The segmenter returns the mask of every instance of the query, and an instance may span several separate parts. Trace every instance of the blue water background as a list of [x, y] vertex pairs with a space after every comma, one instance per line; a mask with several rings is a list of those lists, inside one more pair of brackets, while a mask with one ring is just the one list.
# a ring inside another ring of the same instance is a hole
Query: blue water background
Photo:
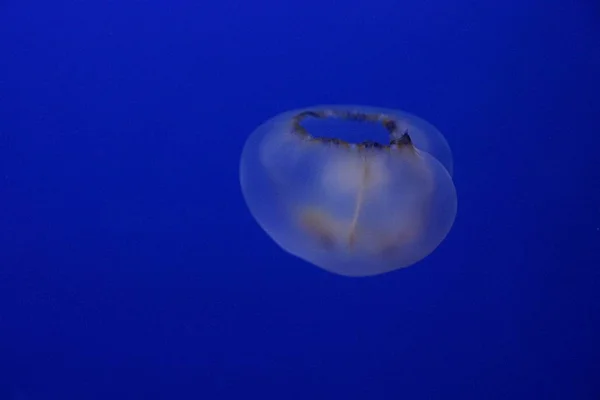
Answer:
[[[55, 1], [0, 0], [0, 400], [93, 399], [600, 399], [600, 6], [592, 0], [420, 1], [241, 1]], [[329, 274], [278, 249], [253, 221], [241, 197], [238, 174], [240, 151], [247, 136], [264, 120], [285, 110], [324, 103], [365, 104], [407, 110], [435, 124], [447, 138], [454, 153], [459, 209], [455, 226], [445, 242], [423, 262], [410, 268], [374, 278], [351, 279]]]

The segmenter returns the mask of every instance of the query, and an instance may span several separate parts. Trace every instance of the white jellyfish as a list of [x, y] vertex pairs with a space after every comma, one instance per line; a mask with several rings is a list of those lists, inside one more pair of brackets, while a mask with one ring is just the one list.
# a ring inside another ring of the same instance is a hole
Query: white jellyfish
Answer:
[[[422, 119], [401, 111], [359, 106], [320, 106], [286, 112], [276, 116], [257, 128], [249, 137], [242, 152], [240, 174], [243, 195], [252, 215], [265, 232], [284, 250], [321, 268], [344, 276], [364, 276], [375, 275], [412, 265], [430, 254], [444, 239], [453, 225], [457, 208], [456, 193], [452, 178], [452, 154], [447, 142], [437, 129]], [[308, 119], [331, 119], [353, 120], [358, 130], [361, 124], [382, 124], [389, 136], [389, 143], [383, 144], [371, 141], [352, 143], [339, 138], [314, 136], [305, 128]]]

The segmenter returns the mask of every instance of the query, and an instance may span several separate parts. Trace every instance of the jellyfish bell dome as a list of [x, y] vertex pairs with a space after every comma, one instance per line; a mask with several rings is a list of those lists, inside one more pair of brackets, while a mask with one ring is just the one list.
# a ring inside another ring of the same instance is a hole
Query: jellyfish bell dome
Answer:
[[[453, 164], [450, 147], [440, 132], [426, 121], [405, 112], [372, 107], [335, 105], [313, 107], [285, 112], [270, 119], [256, 129], [247, 139], [241, 156], [240, 177], [243, 196], [252, 215], [265, 232], [284, 250], [323, 269], [345, 276], [367, 276], [380, 274], [411, 265], [426, 257], [443, 241], [453, 225], [457, 207], [456, 191], [452, 180]], [[350, 129], [359, 133], [367, 124], [377, 124], [383, 127], [388, 136], [388, 142], [364, 141], [351, 142], [325, 132], [317, 137], [307, 126], [332, 119], [351, 122]]]

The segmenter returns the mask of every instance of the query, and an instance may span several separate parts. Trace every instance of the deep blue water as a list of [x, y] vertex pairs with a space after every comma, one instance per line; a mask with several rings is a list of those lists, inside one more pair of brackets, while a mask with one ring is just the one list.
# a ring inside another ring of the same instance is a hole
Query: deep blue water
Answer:
[[[91, 399], [600, 399], [600, 6], [592, 0], [421, 1], [317, 2], [223, 0], [215, 2], [149, 1], [2, 0], [0, 12], [0, 400]], [[459, 211], [451, 234], [433, 254], [415, 266], [378, 277], [354, 279], [333, 275], [284, 253], [262, 232], [247, 210], [239, 190], [239, 157], [245, 139], [262, 121], [286, 110], [324, 103], [363, 104], [402, 109], [420, 116], [440, 128], [453, 149]]]

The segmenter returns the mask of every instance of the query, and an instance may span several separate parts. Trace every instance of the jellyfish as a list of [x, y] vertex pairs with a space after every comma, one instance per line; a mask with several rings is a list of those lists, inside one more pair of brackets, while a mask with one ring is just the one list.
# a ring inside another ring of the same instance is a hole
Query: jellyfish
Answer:
[[[241, 155], [240, 180], [243, 196], [251, 214], [262, 229], [283, 250], [327, 271], [344, 276], [361, 277], [381, 274], [415, 264], [433, 252], [447, 236], [454, 222], [457, 209], [457, 196], [452, 178], [453, 162], [450, 147], [440, 132], [428, 122], [403, 111], [362, 106], [331, 105], [288, 111], [271, 118], [256, 129], [247, 139]], [[369, 140], [350, 141], [326, 132], [318, 136], [307, 127], [326, 120], [346, 121], [345, 133], [358, 133], [364, 126], [376, 124], [383, 128], [388, 143]]]

